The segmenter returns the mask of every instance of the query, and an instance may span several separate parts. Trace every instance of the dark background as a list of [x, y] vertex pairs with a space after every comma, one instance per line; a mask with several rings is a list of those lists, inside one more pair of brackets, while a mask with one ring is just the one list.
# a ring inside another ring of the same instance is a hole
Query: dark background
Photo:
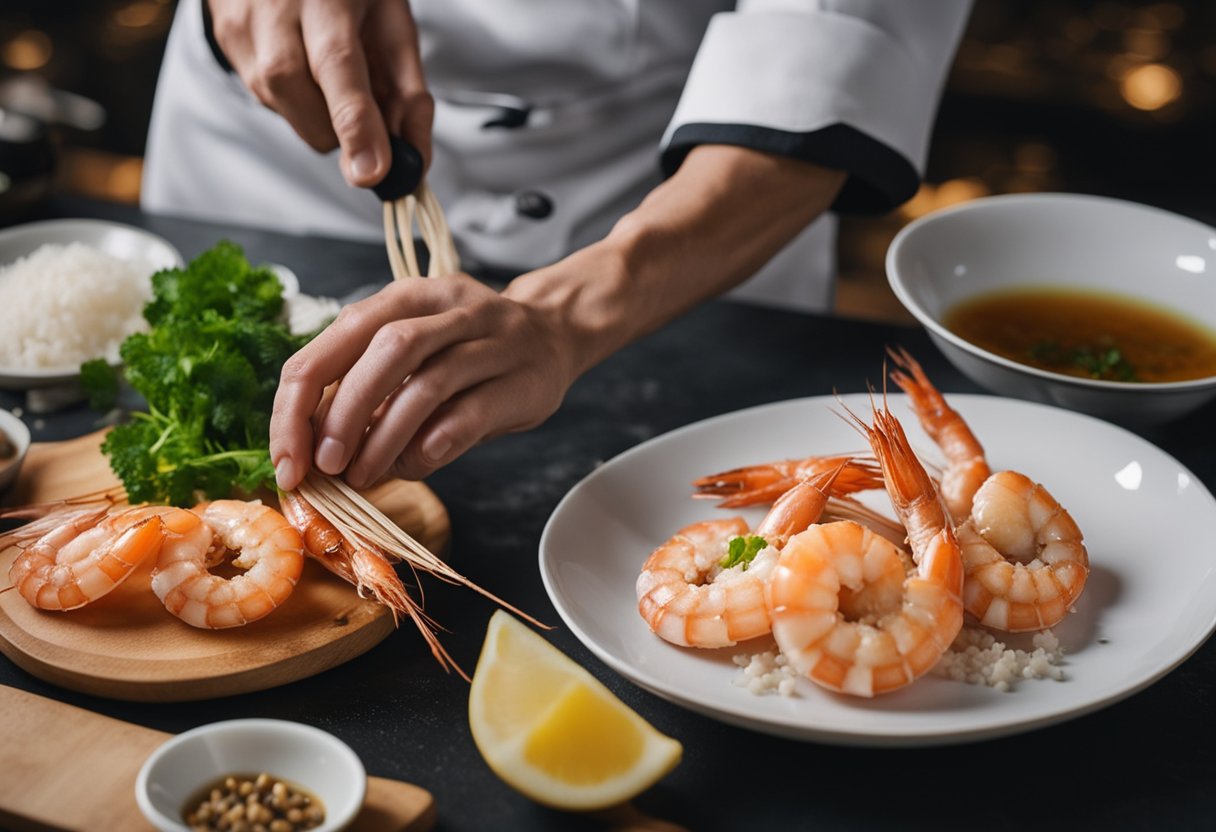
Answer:
[[[915, 199], [887, 217], [844, 220], [840, 251], [842, 311], [898, 319], [904, 314], [894, 299], [873, 294], [883, 288], [882, 258], [890, 238], [906, 222], [936, 208], [986, 194], [1055, 190], [1111, 195], [1139, 201], [1211, 221], [1216, 212], [1216, 164], [1216, 4], [1208, 2], [1124, 2], [1120, 0], [976, 0], [968, 29], [958, 51], [940, 110], [925, 183]], [[57, 159], [54, 187], [61, 192], [123, 202], [138, 201], [141, 160], [160, 59], [174, 8], [174, 0], [5, 0], [0, 11], [0, 107], [6, 84], [35, 82], [82, 95], [103, 105], [106, 121], [93, 129], [63, 126], [56, 129]]]

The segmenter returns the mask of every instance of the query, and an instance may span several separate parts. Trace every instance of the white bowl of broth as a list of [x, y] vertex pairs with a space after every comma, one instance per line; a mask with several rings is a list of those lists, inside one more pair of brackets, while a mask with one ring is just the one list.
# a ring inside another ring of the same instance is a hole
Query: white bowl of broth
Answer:
[[229, 829], [218, 819], [240, 804], [246, 828], [271, 826], [270, 816], [290, 822], [290, 829], [333, 832], [347, 828], [359, 813], [366, 795], [366, 771], [353, 749], [332, 734], [302, 723], [273, 719], [236, 719], [204, 725], [173, 737], [151, 754], [136, 777], [136, 800], [144, 816], [159, 832], [190, 832], [197, 829]]
[[886, 267], [891, 287], [904, 306], [925, 326], [935, 344], [968, 377], [996, 393], [1061, 406], [1134, 427], [1160, 424], [1179, 418], [1216, 398], [1216, 229], [1189, 218], [1144, 205], [1108, 198], [1068, 194], [1026, 194], [983, 198], [924, 216], [900, 230], [887, 252]]

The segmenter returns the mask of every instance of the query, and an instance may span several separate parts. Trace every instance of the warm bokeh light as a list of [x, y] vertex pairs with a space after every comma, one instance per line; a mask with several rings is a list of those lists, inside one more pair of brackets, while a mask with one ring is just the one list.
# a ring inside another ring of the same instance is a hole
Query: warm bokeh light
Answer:
[[964, 177], [945, 181], [939, 184], [923, 183], [913, 198], [904, 204], [898, 211], [904, 218], [913, 219], [943, 208], [988, 195], [991, 191], [984, 182], [974, 177]]
[[26, 71], [40, 69], [48, 63], [53, 52], [51, 40], [44, 32], [37, 30], [28, 30], [19, 34], [4, 44], [2, 52], [4, 64], [15, 70]]
[[1042, 142], [1023, 142], [1014, 149], [1014, 165], [1020, 172], [1032, 174], [1042, 174], [1051, 172], [1056, 166], [1057, 153], [1051, 146]]
[[128, 156], [84, 148], [76, 148], [62, 155], [59, 176], [60, 184], [70, 192], [108, 201], [132, 204], [138, 203], [142, 175], [143, 161], [140, 157]]
[[143, 160], [139, 158], [127, 158], [116, 162], [109, 172], [107, 187], [108, 197], [117, 201], [131, 203], [137, 202], [139, 197], [142, 177]]
[[139, 28], [151, 25], [157, 22], [164, 9], [163, 4], [149, 0], [137, 0], [115, 11], [115, 20], [119, 25], [130, 28]]
[[1159, 109], [1178, 99], [1182, 93], [1182, 81], [1177, 72], [1165, 65], [1149, 63], [1138, 66], [1128, 71], [1123, 77], [1119, 88], [1126, 102], [1138, 110], [1151, 111]]

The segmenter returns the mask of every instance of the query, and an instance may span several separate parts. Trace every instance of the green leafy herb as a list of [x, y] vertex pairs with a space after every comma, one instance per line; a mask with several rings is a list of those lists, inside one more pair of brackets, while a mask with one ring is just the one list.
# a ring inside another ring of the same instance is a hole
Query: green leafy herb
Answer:
[[81, 384], [88, 393], [90, 407], [96, 410], [107, 411], [113, 408], [117, 402], [119, 391], [118, 376], [104, 359], [98, 358], [86, 362], [81, 365]]
[[[282, 308], [281, 284], [270, 270], [251, 266], [238, 246], [223, 241], [181, 269], [164, 270], [153, 276], [154, 298], [143, 311], [151, 329], [128, 337], [120, 347], [124, 379], [147, 401], [148, 409], [112, 430], [101, 447], [133, 502], [160, 502], [187, 506], [200, 497], [214, 499], [273, 485], [273, 468], [269, 456], [269, 417], [283, 362], [309, 339], [292, 335], [279, 318]], [[112, 406], [119, 385], [115, 370], [96, 360], [82, 366], [82, 382], [95, 407]]]
[[720, 560], [720, 565], [726, 570], [742, 563], [744, 571], [759, 552], [767, 546], [767, 542], [763, 537], [755, 535], [744, 536], [732, 538], [728, 544], [728, 554]]
[[1041, 341], [1030, 348], [1030, 357], [1041, 364], [1079, 371], [1090, 378], [1119, 381], [1138, 381], [1135, 370], [1111, 339], [1104, 338], [1094, 345], [1085, 344], [1068, 349], [1053, 341]]

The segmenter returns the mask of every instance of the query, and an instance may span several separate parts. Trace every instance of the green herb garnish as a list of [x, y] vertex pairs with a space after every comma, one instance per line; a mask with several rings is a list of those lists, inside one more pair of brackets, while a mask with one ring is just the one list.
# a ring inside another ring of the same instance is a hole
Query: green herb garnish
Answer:
[[[121, 344], [122, 376], [147, 401], [147, 412], [134, 412], [132, 420], [113, 429], [101, 447], [132, 501], [190, 505], [201, 496], [213, 499], [273, 486], [274, 474], [269, 455], [269, 415], [283, 362], [309, 339], [292, 335], [280, 318], [283, 303], [280, 283], [269, 269], [252, 267], [238, 246], [223, 241], [181, 269], [164, 270], [153, 276], [154, 299], [143, 310], [151, 329], [130, 336]], [[111, 407], [118, 389], [118, 375], [103, 360], [83, 364], [81, 379], [94, 407]]]
[[1137, 381], [1138, 377], [1134, 368], [1109, 338], [1102, 338], [1096, 346], [1084, 345], [1067, 349], [1053, 341], [1041, 341], [1030, 348], [1029, 353], [1032, 359], [1041, 364], [1079, 371], [1090, 378], [1119, 381]]
[[719, 561], [723, 569], [728, 569], [742, 563], [744, 571], [759, 552], [767, 546], [767, 542], [762, 536], [750, 535], [746, 537], [735, 537], [728, 542], [728, 554]]

